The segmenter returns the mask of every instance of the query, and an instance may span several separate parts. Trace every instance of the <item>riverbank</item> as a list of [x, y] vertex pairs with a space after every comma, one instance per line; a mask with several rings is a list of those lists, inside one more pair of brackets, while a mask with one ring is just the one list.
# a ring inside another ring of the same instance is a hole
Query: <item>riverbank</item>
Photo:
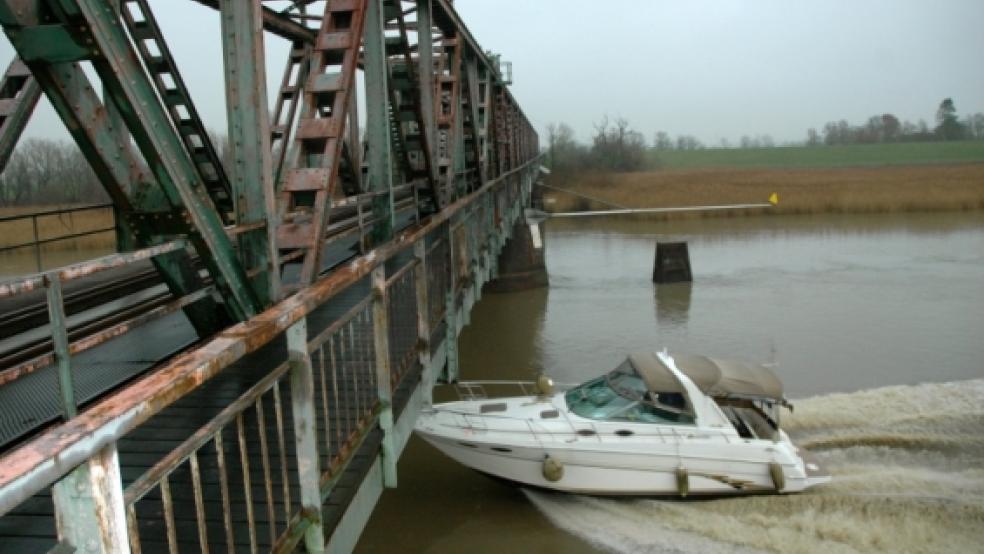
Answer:
[[[798, 169], [732, 168], [675, 169], [632, 173], [588, 173], [567, 177], [552, 174], [546, 183], [619, 206], [637, 208], [750, 203], [765, 202], [773, 192], [779, 193], [780, 203], [776, 208], [735, 212], [709, 212], [705, 214], [661, 214], [657, 217], [700, 217], [704, 215], [758, 215], [766, 212], [788, 214], [845, 213], [894, 213], [924, 211], [961, 211], [984, 210], [984, 163], [967, 164]], [[611, 205], [548, 189], [545, 194], [547, 211], [579, 211], [595, 209], [611, 209]]]

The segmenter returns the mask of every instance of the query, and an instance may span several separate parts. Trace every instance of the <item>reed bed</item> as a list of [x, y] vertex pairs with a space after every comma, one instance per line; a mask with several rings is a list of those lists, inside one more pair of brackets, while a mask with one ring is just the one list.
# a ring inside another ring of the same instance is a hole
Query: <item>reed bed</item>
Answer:
[[[652, 214], [661, 218], [749, 215], [768, 213], [792, 214], [839, 213], [895, 213], [921, 211], [957, 211], [984, 210], [984, 164], [957, 164], [813, 169], [752, 169], [730, 168], [682, 169], [632, 173], [590, 173], [569, 177], [551, 176], [548, 184], [597, 198], [624, 207], [641, 208], [766, 202], [771, 193], [778, 192], [780, 199], [778, 208], [720, 212]], [[611, 206], [564, 193], [547, 190], [545, 194], [547, 210], [552, 211], [577, 211], [612, 208]]]
[[[112, 227], [114, 223], [113, 209], [109, 208], [96, 209], [62, 214], [38, 216], [37, 221], [38, 240], [45, 240]], [[115, 246], [115, 234], [111, 232], [103, 232], [93, 235], [49, 243], [43, 246], [45, 251], [53, 251], [108, 248]], [[0, 247], [29, 243], [35, 240], [33, 223], [31, 217], [12, 221], [0, 221]], [[22, 215], [62, 208], [69, 208], [74, 206], [19, 206], [17, 207], [0, 208], [0, 217]], [[21, 250], [29, 250], [34, 247], [29, 247]]]

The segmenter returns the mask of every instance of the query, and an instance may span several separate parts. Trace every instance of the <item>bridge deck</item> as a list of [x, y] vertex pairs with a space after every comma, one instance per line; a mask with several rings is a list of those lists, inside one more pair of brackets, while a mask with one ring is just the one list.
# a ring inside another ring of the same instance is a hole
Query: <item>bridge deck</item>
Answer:
[[[192, 345], [199, 339], [192, 326], [182, 312], [170, 314], [150, 322], [139, 328], [72, 357], [76, 399], [81, 406], [138, 377], [156, 364]], [[43, 427], [60, 419], [61, 411], [56, 366], [49, 366], [0, 386], [0, 452]], [[119, 268], [66, 283], [65, 290], [66, 298], [84, 296], [86, 290], [96, 291], [98, 304], [79, 298], [79, 309], [65, 311], [70, 314], [68, 324], [70, 328], [89, 324], [118, 310], [131, 308], [147, 298], [166, 293], [166, 289], [155, 276], [147, 280], [146, 273], [153, 270], [148, 261]], [[17, 350], [33, 344], [41, 337], [50, 337], [51, 332], [48, 324], [45, 291], [41, 290], [3, 299], [0, 303], [0, 313], [18, 313], [26, 315], [25, 322], [34, 326], [22, 333], [18, 321], [12, 328], [6, 320], [0, 324], [0, 359], [16, 357]], [[325, 270], [336, 267], [352, 257], [358, 240], [351, 237], [328, 244], [323, 256]], [[398, 221], [398, 230], [412, 223], [412, 215], [403, 213]], [[134, 282], [134, 287], [120, 289], [128, 282]], [[32, 312], [40, 312], [44, 316], [40, 319]]]
[[[214, 150], [147, 1], [125, 0], [120, 14], [96, 1], [68, 0], [50, 14], [37, 4], [1, 0], [4, 27], [19, 58], [30, 61], [31, 86], [40, 87], [72, 134], [139, 250], [1, 286], [3, 297], [45, 287], [53, 300], [51, 328], [40, 291], [26, 296], [23, 305], [0, 303], [0, 552], [45, 552], [52, 548], [115, 552], [283, 550], [324, 540], [332, 551], [350, 551], [384, 486], [395, 486], [397, 459], [438, 375], [457, 377], [457, 335], [529, 197], [540, 159], [537, 134], [510, 91], [504, 63], [477, 43], [448, 0], [409, 6], [409, 2], [330, 2], [311, 13], [305, 1], [275, 12], [239, 2], [200, 2], [222, 11], [223, 73], [230, 125], [229, 176]], [[267, 109], [261, 27], [286, 37], [293, 45], [272, 118], [256, 117]], [[149, 271], [137, 287], [135, 274], [108, 269], [162, 254], [156, 269], [167, 275], [167, 291]], [[100, 278], [61, 288], [61, 283], [99, 270], [120, 281], [121, 288], [90, 289]], [[19, 124], [0, 128], [0, 169], [24, 127]], [[22, 93], [12, 100], [20, 115], [7, 120], [24, 123], [38, 95]], [[72, 29], [46, 42], [29, 39], [47, 27]], [[322, 276], [318, 273], [357, 256], [353, 262]], [[321, 74], [307, 79], [306, 66]]]
[[[294, 451], [289, 387], [280, 387], [280, 403], [285, 407], [281, 427], [276, 424], [274, 398], [263, 397], [263, 425], [256, 410], [244, 412], [243, 427], [254, 524], [251, 528], [245, 507], [246, 490], [240, 446], [234, 433], [223, 433], [223, 445], [230, 497], [232, 501], [231, 520], [237, 548], [249, 548], [252, 533], [259, 549], [268, 549], [285, 526], [285, 515], [297, 512], [300, 493], [296, 481], [296, 455]], [[124, 486], [129, 485], [258, 382], [287, 357], [285, 339], [281, 337], [226, 369], [223, 373], [169, 407], [117, 443]], [[321, 425], [318, 432], [322, 469], [330, 467], [333, 458], [350, 445], [344, 443], [349, 431], [356, 428], [361, 413], [376, 400], [375, 375], [368, 360], [357, 379], [332, 380], [318, 351], [312, 357], [316, 383], [325, 382], [327, 395], [317, 395], [316, 412], [328, 414], [328, 431]], [[108, 351], [133, 359], [157, 357], [163, 349], [195, 337], [187, 335], [190, 327], [179, 313], [125, 335], [113, 348], [92, 352], [97, 361], [78, 366], [79, 376], [97, 374], [103, 380], [126, 376], [127, 362], [106, 365]], [[0, 520], [0, 552], [20, 553], [47, 552], [57, 544], [51, 493], [39, 494]], [[358, 446], [354, 461], [340, 474], [324, 509], [326, 533], [335, 526], [380, 448], [381, 432], [374, 428]], [[220, 479], [215, 443], [210, 443], [198, 451], [202, 472], [201, 483], [209, 538], [220, 551], [225, 541]], [[198, 538], [193, 481], [187, 465], [182, 465], [169, 477], [178, 542], [182, 550], [197, 550]], [[151, 492], [136, 504], [143, 552], [166, 552], [168, 548], [164, 525], [164, 508], [160, 493]], [[309, 336], [313, 338], [369, 295], [368, 279], [364, 280], [308, 315]], [[413, 364], [394, 392], [394, 411], [398, 415], [419, 380], [419, 364]], [[349, 354], [361, 352], [359, 345], [372, 341], [371, 320], [358, 321], [349, 345], [357, 345]], [[40, 378], [29, 384], [42, 392], [55, 383], [45, 384]], [[287, 490], [292, 506], [284, 506], [284, 475], [288, 475]], [[340, 399], [325, 412], [324, 397]], [[281, 458], [278, 444], [287, 446]], [[280, 444], [276, 437], [280, 436], [288, 437]], [[281, 461], [289, 471], [282, 474]]]

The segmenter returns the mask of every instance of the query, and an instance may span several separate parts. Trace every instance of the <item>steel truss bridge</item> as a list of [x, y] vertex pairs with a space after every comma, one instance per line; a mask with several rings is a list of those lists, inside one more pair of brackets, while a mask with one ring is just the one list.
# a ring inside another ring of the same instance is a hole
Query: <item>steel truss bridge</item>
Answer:
[[[0, 84], [0, 167], [6, 164], [41, 95], [45, 94], [111, 198], [122, 253], [0, 283], [0, 344], [13, 346], [0, 357], [0, 552], [351, 551], [383, 488], [397, 486], [396, 462], [436, 381], [457, 379], [457, 338], [486, 282], [498, 275], [498, 256], [519, 220], [539, 171], [538, 137], [508, 89], [510, 71], [477, 44], [448, 0], [196, 0], [219, 12], [230, 151], [224, 159], [209, 136], [147, 0], [0, 0], [0, 23], [17, 53]], [[272, 34], [291, 42], [277, 97], [267, 98], [264, 38]]]

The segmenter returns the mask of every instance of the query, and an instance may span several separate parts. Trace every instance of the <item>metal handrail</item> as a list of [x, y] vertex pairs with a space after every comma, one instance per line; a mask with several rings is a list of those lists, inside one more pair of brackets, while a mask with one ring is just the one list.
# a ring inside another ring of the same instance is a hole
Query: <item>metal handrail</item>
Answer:
[[313, 310], [364, 278], [391, 258], [408, 249], [485, 195], [539, 164], [542, 154], [505, 173], [423, 221], [402, 232], [392, 240], [268, 309], [247, 322], [237, 324], [219, 333], [200, 347], [176, 357], [139, 381], [109, 396], [90, 409], [49, 430], [0, 459], [0, 515], [61, 478], [70, 469], [93, 457], [184, 395], [197, 388], [236, 361], [264, 346], [308, 315]]
[[66, 420], [75, 417], [78, 409], [74, 376], [71, 366], [72, 356], [93, 348], [123, 334], [133, 327], [170, 314], [210, 294], [214, 287], [207, 287], [78, 339], [70, 342], [64, 298], [62, 288], [63, 283], [186, 248], [189, 244], [181, 239], [129, 253], [115, 254], [67, 266], [41, 274], [32, 275], [0, 283], [0, 299], [44, 288], [46, 293], [53, 350], [0, 372], [0, 386], [16, 380], [45, 367], [57, 365], [58, 386], [61, 399], [62, 413]]
[[130, 252], [113, 254], [94, 259], [65, 266], [46, 272], [0, 281], [0, 298], [10, 297], [36, 290], [44, 287], [47, 280], [55, 276], [63, 283], [158, 256], [186, 248], [189, 243], [183, 239], [176, 239], [162, 244]]
[[[500, 398], [499, 396], [495, 397], [489, 397], [485, 392], [485, 386], [507, 387], [511, 387], [515, 389], [519, 389], [523, 396], [535, 396], [540, 393], [536, 390], [537, 385], [535, 381], [507, 380], [471, 380], [467, 381], [459, 381], [453, 384], [455, 391], [461, 400], [469, 400], [491, 398]], [[577, 386], [577, 384], [571, 383], [553, 383], [559, 392]], [[479, 392], [483, 396], [477, 396], [469, 389], [474, 389]]]

